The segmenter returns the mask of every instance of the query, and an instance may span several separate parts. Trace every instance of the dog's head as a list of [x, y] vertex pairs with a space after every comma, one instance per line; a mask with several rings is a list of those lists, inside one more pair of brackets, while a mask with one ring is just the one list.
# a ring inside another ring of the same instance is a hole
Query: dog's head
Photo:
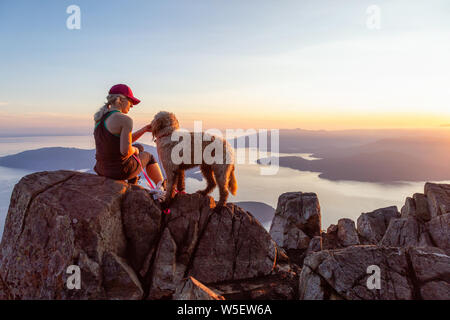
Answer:
[[153, 136], [157, 138], [164, 135], [169, 134], [178, 129], [179, 129], [179, 124], [177, 119], [173, 113], [168, 112], [164, 111], [160, 111], [160, 112], [156, 114], [150, 125]]

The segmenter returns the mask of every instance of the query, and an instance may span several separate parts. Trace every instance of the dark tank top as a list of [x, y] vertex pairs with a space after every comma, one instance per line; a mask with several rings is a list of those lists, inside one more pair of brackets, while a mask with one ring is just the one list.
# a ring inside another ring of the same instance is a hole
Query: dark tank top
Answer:
[[127, 180], [136, 177], [140, 171], [140, 166], [133, 156], [126, 157], [120, 153], [120, 135], [115, 135], [108, 131], [105, 124], [105, 120], [112, 114], [120, 111], [114, 110], [105, 114], [96, 124], [94, 131], [94, 135], [96, 147], [96, 163], [94, 167], [94, 170], [98, 175], [107, 177], [118, 180]]

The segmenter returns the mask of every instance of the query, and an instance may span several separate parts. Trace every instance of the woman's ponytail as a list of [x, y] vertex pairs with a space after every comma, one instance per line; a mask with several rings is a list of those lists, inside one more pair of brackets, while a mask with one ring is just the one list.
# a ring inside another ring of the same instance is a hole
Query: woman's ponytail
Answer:
[[99, 120], [100, 121], [104, 114], [108, 113], [110, 111], [110, 107], [113, 102], [119, 97], [122, 96], [119, 94], [111, 94], [106, 97], [107, 102], [94, 114], [94, 120], [96, 124]]

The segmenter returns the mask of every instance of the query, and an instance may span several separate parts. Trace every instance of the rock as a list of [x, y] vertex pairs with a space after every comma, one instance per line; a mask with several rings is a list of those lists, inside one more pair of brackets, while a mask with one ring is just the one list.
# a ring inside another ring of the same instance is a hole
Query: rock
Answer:
[[450, 252], [450, 212], [449, 214], [441, 215], [430, 220], [426, 225], [431, 238], [434, 245], [446, 251], [446, 252]]
[[427, 198], [424, 194], [416, 193], [412, 196], [415, 202], [416, 212], [416, 218], [423, 222], [429, 221], [431, 218], [431, 214], [428, 207], [428, 200]]
[[[427, 300], [435, 299], [446, 300], [450, 300], [450, 256], [445, 253], [444, 251], [437, 248], [410, 248], [408, 251], [412, 269], [414, 270], [412, 279], [416, 284], [416, 297]], [[418, 290], [420, 286], [420, 291]]]
[[285, 250], [293, 261], [301, 265], [305, 252], [309, 245], [310, 239], [320, 235], [321, 227], [321, 220], [320, 207], [317, 195], [313, 193], [291, 192], [283, 194], [279, 197], [276, 212], [270, 228], [270, 234], [277, 244]]
[[306, 254], [307, 255], [311, 253], [321, 251], [322, 249], [322, 238], [321, 236], [317, 236], [312, 238], [309, 244]]
[[[412, 247], [406, 248], [381, 247], [368, 245], [353, 246], [338, 250], [326, 250], [309, 255], [305, 260], [299, 279], [299, 293], [300, 299], [347, 299], [351, 300], [358, 299], [370, 300], [413, 299], [431, 299], [437, 296], [441, 299], [449, 299], [450, 271], [450, 257], [441, 250], [437, 248]], [[378, 266], [380, 271], [380, 289], [369, 289], [367, 285], [370, 276], [375, 274], [368, 272], [368, 266]]]
[[[325, 291], [328, 289], [326, 285], [324, 280], [309, 267], [304, 265], [299, 278], [299, 300], [329, 300], [330, 296], [330, 293]], [[309, 261], [309, 256], [306, 260]]]
[[413, 198], [409, 197], [408, 196], [405, 200], [405, 204], [401, 209], [401, 216], [402, 218], [415, 217], [416, 215], [416, 210], [415, 201]]
[[327, 230], [327, 232], [322, 234], [323, 242], [323, 249], [333, 249], [342, 248], [353, 245], [359, 245], [360, 243], [357, 231], [356, 232], [355, 223], [350, 219], [344, 218], [339, 220], [337, 225], [331, 225]]
[[[22, 178], [13, 190], [10, 206], [5, 225], [5, 230], [0, 247], [0, 274], [14, 299], [97, 299], [116, 298], [113, 293], [108, 293], [103, 284], [103, 258], [105, 253], [110, 253], [120, 257], [125, 257], [126, 241], [123, 231], [120, 205], [127, 188], [127, 183], [112, 180], [89, 174], [85, 174], [69, 171], [56, 171], [35, 173]], [[68, 275], [66, 271], [69, 265], [78, 265], [81, 269], [81, 282], [83, 290], [70, 290], [65, 286]], [[77, 223], [73, 224], [73, 219], [77, 219]]]
[[275, 274], [260, 278], [246, 279], [239, 281], [230, 281], [214, 284], [210, 284], [210, 287], [223, 296], [227, 300], [294, 300], [298, 299], [298, 275], [301, 271], [293, 265], [293, 269], [287, 266]]
[[428, 206], [430, 213], [431, 218], [434, 218], [438, 216], [450, 213], [450, 185], [446, 184], [439, 184], [431, 183], [427, 182], [424, 187], [426, 196], [428, 201]]
[[131, 186], [133, 192], [127, 192], [123, 199], [121, 208], [122, 212], [123, 223], [125, 236], [127, 240], [127, 253], [130, 264], [139, 274], [140, 276], [144, 276], [148, 270], [152, 251], [156, 246], [162, 223], [162, 218], [161, 211], [157, 204], [149, 197], [147, 191], [137, 186]]
[[377, 244], [382, 239], [391, 219], [401, 217], [395, 205], [390, 207], [383, 208], [367, 213], [362, 213], [357, 220], [357, 231], [360, 237], [361, 244]]
[[223, 296], [219, 295], [215, 292], [201, 283], [193, 277], [190, 277], [184, 281], [182, 284], [177, 290], [174, 296], [174, 300], [226, 300]]
[[328, 227], [326, 232], [322, 232], [321, 236], [322, 238], [322, 246], [323, 250], [334, 249], [338, 248], [340, 247], [339, 242], [337, 236], [338, 227], [334, 224], [332, 224]]
[[297, 249], [294, 247], [286, 247], [286, 243], [295, 244], [298, 237], [298, 230], [310, 238], [320, 235], [321, 224], [320, 223], [321, 219], [319, 202], [315, 193], [290, 192], [282, 194], [279, 198], [276, 211], [270, 230], [271, 235], [278, 245], [286, 249]]
[[164, 231], [155, 254], [154, 262], [152, 268], [152, 279], [149, 298], [153, 299], [168, 298], [173, 294], [182, 279], [191, 276], [208, 286], [212, 283], [224, 281], [237, 281], [243, 279], [266, 276], [272, 272], [276, 265], [277, 246], [270, 236], [260, 223], [247, 212], [230, 203], [220, 213], [212, 213], [212, 198], [195, 194], [178, 196], [173, 206]]
[[428, 206], [428, 202], [427, 197], [423, 194], [417, 193], [413, 195], [413, 198], [407, 197], [404, 205], [401, 210], [401, 217], [406, 218], [410, 217], [415, 218], [423, 222], [429, 221], [431, 219], [431, 215]]
[[105, 289], [106, 295], [109, 299], [132, 300], [138, 300], [142, 298], [144, 293], [136, 274], [131, 267], [127, 264], [126, 260], [111, 252], [105, 252], [102, 261], [103, 285]]
[[423, 285], [421, 289], [421, 294], [423, 299], [426, 300], [449, 300], [450, 294], [450, 285], [448, 282], [442, 281], [430, 281]]
[[346, 246], [356, 245], [360, 244], [358, 235], [356, 230], [354, 221], [353, 220], [344, 218], [339, 220], [338, 223], [337, 238], [342, 247], [348, 247]]
[[378, 245], [382, 246], [401, 247], [412, 246], [432, 246], [431, 242], [427, 233], [424, 225], [416, 220], [413, 216], [408, 218], [397, 218], [391, 219], [388, 227], [384, 236]]
[[[219, 212], [214, 212], [215, 202], [211, 197], [194, 194], [177, 195], [168, 215], [162, 214], [159, 206], [144, 188], [90, 174], [68, 171], [34, 173], [25, 177], [14, 188], [0, 250], [0, 297], [6, 299], [172, 299], [178, 294], [197, 297], [199, 285], [194, 281], [186, 287], [186, 291], [177, 291], [190, 276], [210, 288], [210, 283], [246, 283], [259, 282], [265, 289], [264, 296], [294, 297], [297, 292], [298, 276], [286, 263], [288, 259], [263, 227], [251, 214], [230, 203]], [[70, 274], [66, 273], [67, 267], [72, 265], [79, 266], [81, 273], [81, 289], [67, 289], [66, 282]], [[273, 279], [281, 279], [287, 274], [294, 277], [280, 286], [274, 286]], [[257, 296], [258, 289], [252, 295]]]
[[0, 275], [0, 300], [9, 300], [13, 298], [10, 296], [8, 287], [4, 283]]
[[[374, 246], [352, 246], [344, 249], [330, 251], [326, 250], [309, 255], [304, 262], [304, 266], [300, 275], [299, 296], [304, 299], [327, 299], [336, 298], [349, 300], [400, 299], [411, 299], [413, 295], [413, 289], [405, 275], [408, 270], [408, 265], [404, 250], [397, 248], [386, 248]], [[379, 266], [381, 271], [381, 289], [368, 289], [366, 282], [369, 276], [366, 269], [372, 265]]]

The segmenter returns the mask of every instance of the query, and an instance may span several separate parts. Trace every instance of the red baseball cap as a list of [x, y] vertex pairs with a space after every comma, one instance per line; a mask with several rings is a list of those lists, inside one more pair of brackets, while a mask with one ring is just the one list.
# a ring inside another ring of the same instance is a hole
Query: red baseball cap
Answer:
[[132, 92], [130, 88], [127, 85], [123, 84], [116, 84], [118, 85], [114, 85], [109, 91], [109, 94], [121, 94], [130, 99], [131, 100], [133, 105], [136, 105], [140, 103], [140, 100], [134, 97]]

